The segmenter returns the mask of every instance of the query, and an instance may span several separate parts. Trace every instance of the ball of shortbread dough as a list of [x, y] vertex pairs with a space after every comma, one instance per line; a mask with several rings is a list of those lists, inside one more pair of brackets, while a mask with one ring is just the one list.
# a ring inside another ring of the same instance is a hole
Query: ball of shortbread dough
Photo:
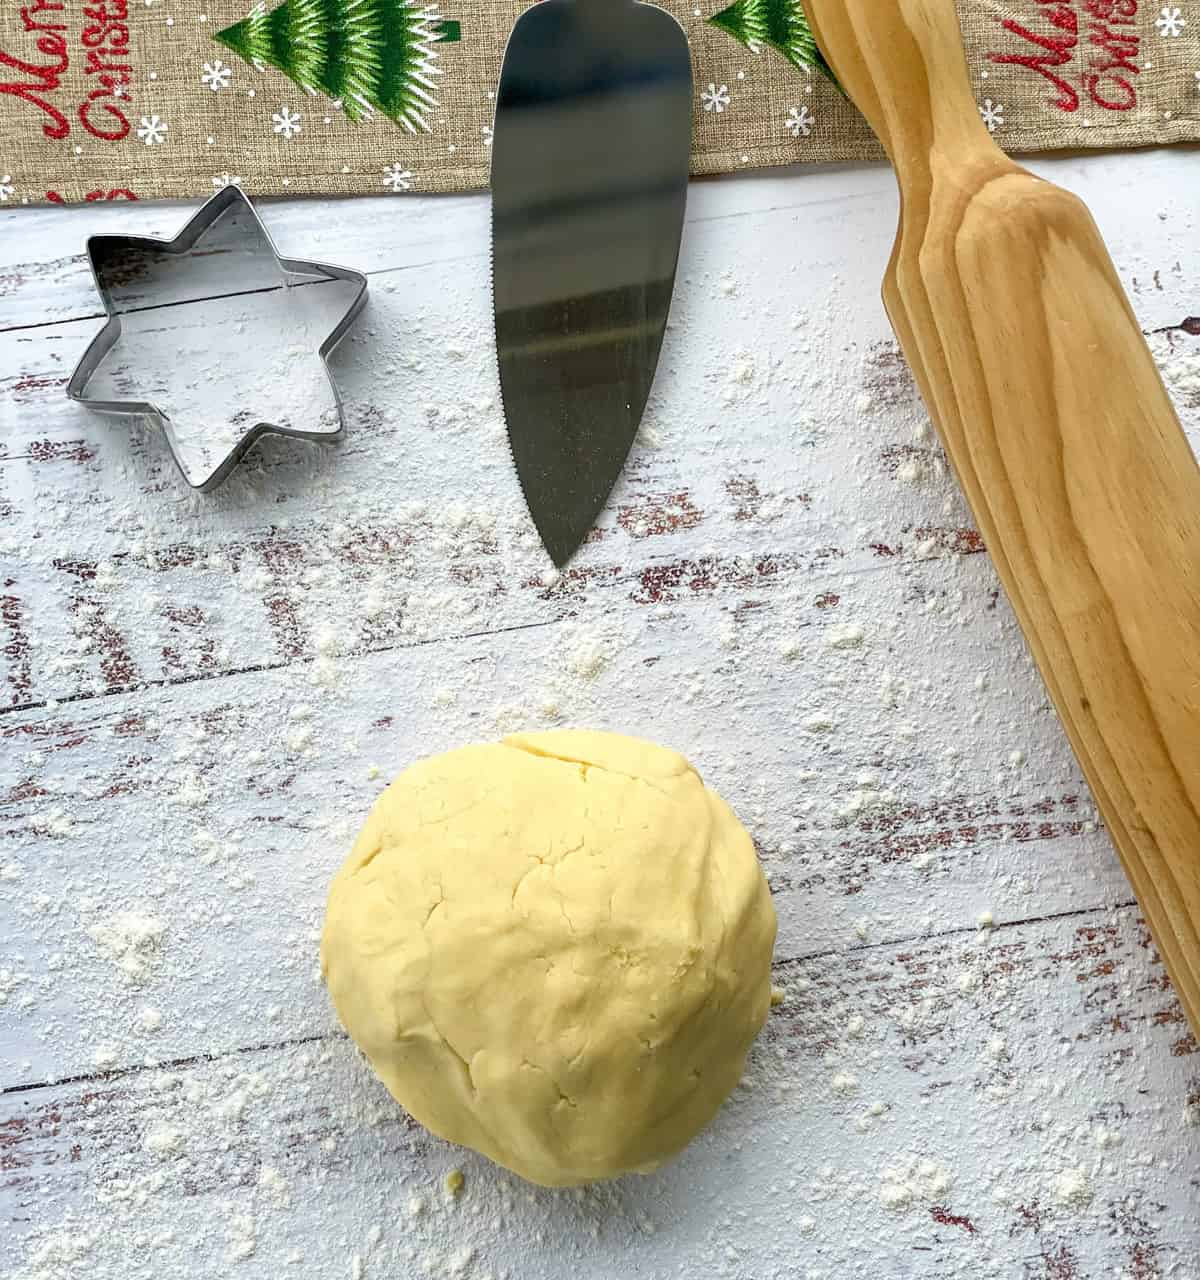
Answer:
[[405, 771], [380, 797], [330, 892], [322, 943], [322, 968], [340, 1019], [396, 1099], [433, 1133], [476, 1150], [537, 1184], [570, 1185], [653, 1169], [680, 1151], [711, 1120], [742, 1074], [745, 1056], [768, 1013], [776, 919], [751, 839], [731, 811], [679, 754], [645, 742], [610, 734], [565, 731], [515, 736], [430, 758]]

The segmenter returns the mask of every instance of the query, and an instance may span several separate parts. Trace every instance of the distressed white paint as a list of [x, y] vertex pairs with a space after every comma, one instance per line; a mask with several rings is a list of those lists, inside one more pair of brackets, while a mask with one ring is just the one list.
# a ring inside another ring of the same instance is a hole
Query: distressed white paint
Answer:
[[[462, 1246], [477, 1251], [466, 1274], [625, 1276], [1192, 1276], [1199, 1245], [1196, 1129], [1183, 1122], [1200, 1089], [1198, 1054], [1141, 932], [1122, 876], [962, 505], [893, 349], [876, 292], [896, 213], [889, 174], [863, 167], [694, 184], [674, 317], [644, 435], [592, 542], [558, 583], [549, 579], [509, 467], [488, 340], [485, 200], [303, 202], [264, 209], [281, 251], [369, 269], [373, 300], [338, 362], [349, 432], [338, 450], [267, 441], [218, 495], [188, 495], [154, 435], [67, 404], [60, 385], [96, 327], [97, 305], [77, 246], [89, 230], [174, 231], [180, 209], [96, 207], [0, 214], [0, 582], [19, 610], [0, 615], [0, 868], [0, 965], [19, 977], [0, 1013], [0, 1114], [0, 1206], [25, 1262], [74, 1213], [89, 1248], [51, 1274], [277, 1275], [295, 1249], [298, 1274], [423, 1275], [444, 1275]], [[435, 1179], [462, 1156], [407, 1129], [338, 1036], [313, 967], [324, 889], [371, 797], [413, 756], [525, 724], [586, 723], [655, 736], [686, 750], [754, 830], [781, 910], [778, 977], [789, 995], [756, 1053], [750, 1088], [675, 1169], [582, 1198], [524, 1191], [468, 1158], [468, 1196], [442, 1208]], [[1040, 161], [1036, 167], [1088, 198], [1149, 332], [1192, 315], [1200, 255], [1188, 243], [1200, 181], [1180, 153]], [[146, 985], [130, 988], [87, 930], [116, 911], [137, 911], [167, 924]], [[1200, 340], [1176, 331], [1153, 337], [1195, 442], [1200, 408], [1192, 377]], [[115, 1177], [155, 1194], [100, 1206]], [[205, 369], [218, 378], [226, 334], [214, 333]], [[401, 1213], [414, 1188], [431, 1204], [419, 1220]], [[96, 1083], [96, 1053], [117, 1075]], [[1081, 1176], [1092, 1200], [1070, 1201]]]

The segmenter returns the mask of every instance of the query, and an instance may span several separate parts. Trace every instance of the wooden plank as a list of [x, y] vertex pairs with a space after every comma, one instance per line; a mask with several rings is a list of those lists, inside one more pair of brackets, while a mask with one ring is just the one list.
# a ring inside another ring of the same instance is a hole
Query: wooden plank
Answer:
[[[412, 286], [426, 302], [418, 320], [401, 292], [380, 295], [338, 366], [350, 417], [347, 443], [336, 451], [296, 442], [266, 441], [219, 494], [195, 499], [182, 485], [161, 442], [122, 419], [101, 418], [65, 401], [61, 385], [92, 332], [90, 321], [0, 335], [0, 367], [11, 369], [2, 403], [9, 430], [0, 451], [0, 560], [6, 585], [0, 621], [0, 705], [17, 705], [311, 657], [318, 630], [340, 629], [347, 647], [512, 626], [562, 616], [613, 587], [636, 603], [654, 605], [683, 591], [719, 591], [820, 576], [836, 596], [836, 577], [939, 552], [973, 554], [983, 547], [926, 431], [925, 417], [889, 337], [866, 255], [841, 260], [836, 274], [812, 266], [801, 278], [771, 272], [781, 238], [796, 234], [796, 214], [784, 211], [745, 219], [738, 234], [751, 237], [739, 278], [727, 275], [727, 223], [717, 219], [691, 228], [691, 253], [646, 430], [592, 544], [558, 586], [543, 586], [546, 569], [510, 467], [492, 362], [486, 353], [487, 291], [483, 278], [445, 287], [436, 266], [412, 271]], [[1200, 399], [1187, 392], [1197, 337], [1174, 331], [1156, 339], [1169, 371], [1179, 370], [1187, 425], [1198, 439]]]
[[[805, 955], [977, 927], [984, 911], [1003, 921], [1124, 902], [1131, 897], [1036, 678], [1026, 663], [1011, 666], [1002, 685], [978, 680], [977, 649], [962, 645], [961, 611], [922, 616], [924, 643], [910, 646], [884, 627], [870, 628], [859, 648], [837, 648], [849, 619], [886, 619], [959, 590], [996, 632], [997, 648], [1015, 649], [1013, 623], [994, 610], [984, 557], [969, 557], [957, 571], [935, 561], [920, 572], [859, 575], [833, 610], [792, 594], [781, 600], [797, 655], [782, 655], [776, 634], [759, 629], [754, 593], [686, 592], [677, 602], [611, 617], [604, 601], [576, 616], [494, 635], [382, 650], [347, 661], [329, 654], [289, 667], [137, 691], [4, 716], [0, 727], [0, 936], [21, 940], [3, 960], [13, 988], [0, 1012], [0, 1057], [17, 1063], [21, 1082], [78, 1075], [101, 1058], [126, 1067], [148, 1053], [171, 1057], [321, 1033], [330, 1019], [313, 971], [325, 890], [374, 797], [393, 774], [419, 756], [520, 728], [577, 723], [655, 737], [682, 749], [743, 817], [759, 844], [781, 918], [780, 955]], [[946, 723], [962, 725], [953, 752], [944, 747]], [[143, 1031], [147, 1008], [162, 1014], [162, 1027]]]
[[[709, 1131], [676, 1163], [654, 1175], [576, 1192], [539, 1191], [412, 1126], [342, 1038], [192, 1061], [0, 1096], [0, 1184], [11, 1257], [24, 1277], [234, 1273], [345, 1276], [363, 1275], [544, 1277], [682, 1274], [746, 1280], [772, 1275], [914, 1275], [940, 1280], [969, 1273], [1008, 1277], [1183, 1276], [1200, 1248], [1195, 1173], [1200, 1154], [1198, 1062], [1133, 909], [998, 928], [991, 933], [792, 960], [783, 952], [777, 975], [787, 994], [755, 1049], [744, 1084]], [[467, 1175], [461, 1198], [446, 1196], [441, 1179], [454, 1166]]]
[[[120, 210], [96, 205], [55, 209], [17, 210], [0, 212], [0, 329], [36, 327], [103, 314], [85, 254], [86, 238], [98, 234], [146, 235], [169, 239], [176, 234], [197, 206], [181, 204], [125, 204]], [[354, 266], [361, 270], [402, 272], [407, 263], [453, 263], [478, 252], [470, 246], [486, 245], [487, 207], [483, 200], [431, 198], [402, 204], [371, 201], [373, 217], [353, 216], [344, 218], [331, 244], [329, 203], [324, 201], [264, 202], [258, 206], [282, 253]]]
[[[325, 200], [259, 201], [256, 205], [282, 253], [352, 266], [362, 271], [392, 276], [398, 284], [406, 271], [416, 266], [473, 264], [489, 243], [490, 202], [484, 197], [421, 197], [364, 199], [332, 205]], [[0, 210], [0, 329], [63, 322], [101, 313], [83, 250], [88, 236], [100, 233], [173, 237], [196, 206], [185, 204], [136, 204]], [[702, 181], [691, 184], [688, 219], [692, 223], [786, 210], [797, 212], [856, 201], [871, 203], [891, 182], [882, 166], [805, 168], [802, 182], [771, 173], [737, 183]], [[341, 212], [331, 235], [331, 209]]]
[[[337, 452], [280, 441], [261, 445], [262, 470], [244, 470], [211, 500], [184, 496], [162, 446], [119, 419], [99, 419], [63, 401], [59, 382], [90, 336], [91, 322], [56, 327], [52, 341], [20, 332], [0, 338], [5, 366], [23, 370], [9, 385], [19, 415], [1, 472], [15, 517], [7, 532], [10, 629], [23, 628], [7, 679], [11, 705], [167, 678], [187, 646], [163, 637], [150, 600], [167, 596], [181, 611], [201, 611], [206, 650], [195, 658], [209, 673], [310, 655], [317, 611], [345, 613], [345, 576], [360, 586], [362, 608], [375, 618], [341, 617], [342, 625], [421, 638], [558, 617], [580, 597], [619, 578], [654, 604], [686, 580], [754, 581], [733, 566], [737, 556], [761, 557], [786, 544], [797, 551], [770, 559], [773, 572], [818, 563], [871, 566], [881, 553], [846, 538], [844, 446], [835, 433], [850, 417], [840, 408], [781, 432], [770, 417], [808, 393], [824, 402], [820, 389], [781, 371], [794, 305], [788, 281], [777, 281], [766, 305], [780, 336], [758, 354], [685, 345], [681, 338], [721, 293], [714, 276], [723, 257], [724, 223], [699, 231], [697, 275], [684, 285], [649, 428], [600, 532], [600, 541], [554, 591], [541, 585], [547, 563], [537, 544], [510, 467], [492, 361], [485, 355], [488, 303], [484, 278], [443, 289], [437, 267], [414, 271], [413, 284], [429, 302], [418, 321], [399, 292], [378, 297], [339, 369], [350, 413], [349, 439]], [[212, 617], [213, 583], [224, 574], [252, 612]], [[76, 649], [79, 609], [104, 636], [90, 656]], [[901, 384], [892, 407], [907, 442], [916, 402]], [[858, 307], [874, 321], [868, 345], [886, 340], [877, 302], [863, 292]], [[840, 359], [860, 377], [871, 377], [873, 355], [859, 348]], [[753, 405], [753, 421], [746, 430], [728, 432], [721, 417]], [[437, 332], [451, 337], [413, 357], [412, 345]], [[839, 343], [824, 327], [816, 341], [832, 358]], [[890, 527], [877, 541], [895, 551], [903, 532]], [[812, 489], [822, 478], [832, 491], [814, 508]], [[36, 594], [38, 636], [31, 633], [29, 595]], [[837, 285], [825, 280], [816, 300], [830, 299]], [[928, 524], [946, 524], [931, 502]]]
[[[262, 201], [258, 207], [282, 253], [341, 263], [371, 273], [388, 273], [401, 288], [404, 274], [411, 267], [436, 263], [462, 272], [487, 250], [489, 205], [485, 196], [450, 198], [405, 195], [333, 203], [318, 200]], [[67, 321], [101, 314], [84, 253], [86, 238], [94, 234], [174, 235], [195, 205], [129, 203], [0, 210], [0, 330]], [[887, 165], [814, 166], [690, 184], [688, 223], [730, 222], [745, 215], [782, 214], [804, 230], [792, 260], [798, 263], [844, 256], [847, 245], [866, 244], [868, 253], [885, 257], [897, 218], [894, 180]], [[1176, 240], [1190, 226], [1194, 178], [1180, 169], [1177, 152], [1150, 150], [1118, 156], [1034, 157], [1032, 170], [1077, 192], [1095, 206], [1100, 226], [1129, 287], [1139, 298], [1138, 311], [1152, 328], [1178, 321], [1165, 297], [1181, 270], [1178, 250], [1163, 255], [1148, 230], [1147, 190], [1156, 191], [1157, 211], [1166, 215], [1159, 230]]]

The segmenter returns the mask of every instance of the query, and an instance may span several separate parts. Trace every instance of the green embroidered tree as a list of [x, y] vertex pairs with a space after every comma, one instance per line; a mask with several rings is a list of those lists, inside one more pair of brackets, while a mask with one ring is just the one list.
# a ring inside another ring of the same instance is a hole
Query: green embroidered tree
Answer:
[[288, 0], [269, 12], [261, 0], [245, 19], [215, 34], [215, 39], [261, 71], [270, 66], [279, 69], [309, 94], [322, 93], [340, 101], [348, 117], [357, 121], [377, 110], [410, 131], [429, 130], [424, 114], [438, 105], [433, 95], [437, 41], [459, 39], [459, 23], [441, 23], [433, 6], [408, 0]]
[[736, 0], [731, 5], [709, 18], [707, 22], [727, 32], [755, 53], [763, 44], [775, 47], [795, 68], [818, 68], [837, 86], [837, 80], [814, 39], [800, 0]]

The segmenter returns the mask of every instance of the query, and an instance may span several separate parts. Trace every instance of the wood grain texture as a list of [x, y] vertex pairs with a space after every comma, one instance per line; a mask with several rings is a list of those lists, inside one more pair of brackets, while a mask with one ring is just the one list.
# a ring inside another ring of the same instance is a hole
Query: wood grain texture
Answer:
[[[1179, 1028], [1147, 1014], [1161, 993], [1162, 975], [1132, 908], [998, 928], [994, 934], [874, 946], [836, 959], [780, 955], [774, 976], [787, 995], [753, 1050], [745, 1082], [711, 1128], [679, 1161], [652, 1176], [566, 1193], [535, 1188], [433, 1138], [406, 1119], [346, 1040], [331, 1028], [307, 1041], [139, 1068], [0, 1096], [0, 1197], [10, 1211], [9, 1247], [28, 1258], [58, 1246], [58, 1265], [28, 1274], [110, 1280], [157, 1275], [350, 1277], [355, 1254], [366, 1259], [366, 1274], [448, 1280], [458, 1250], [473, 1250], [469, 1275], [527, 1277], [699, 1276], [735, 1280], [892, 1277], [928, 1280], [1089, 1280], [1096, 1276], [1185, 1277], [1195, 1256], [1196, 1169], [1178, 1116], [1200, 1079], [1171, 1048]], [[456, 1165], [467, 1174], [461, 1201], [444, 1198], [439, 1182]], [[1085, 1200], [1064, 1198], [1063, 1176], [1083, 1170]], [[1029, 1034], [1047, 1007], [1057, 1011], [1052, 1037]], [[73, 1265], [62, 1264], [64, 1228], [78, 1244]], [[154, 1136], [177, 1139], [163, 1155], [153, 1149]]]
[[[0, 838], [20, 876], [0, 898], [0, 928], [24, 941], [23, 983], [0, 1018], [0, 1058], [21, 1066], [11, 1084], [87, 1074], [101, 1045], [114, 1048], [113, 1066], [128, 1068], [147, 1051], [170, 1059], [326, 1033], [334, 1023], [323, 990], [313, 980], [312, 937], [320, 925], [325, 890], [371, 800], [412, 755], [496, 734], [519, 685], [558, 689], [566, 722], [603, 723], [650, 735], [667, 715], [648, 682], [629, 689], [642, 669], [667, 688], [694, 688], [686, 716], [671, 716], [670, 738], [699, 764], [710, 783], [735, 799], [758, 844], [780, 917], [779, 954], [799, 958], [837, 954], [926, 935], [974, 936], [984, 908], [1000, 922], [1121, 906], [1130, 897], [1072, 761], [1059, 759], [1055, 718], [1043, 709], [1019, 738], [1037, 764], [1002, 786], [1010, 738], [974, 750], [963, 774], [931, 747], [946, 719], [969, 721], [973, 707], [986, 706], [1001, 717], [1039, 694], [1033, 672], [1014, 672], [1011, 688], [976, 693], [972, 661], [934, 652], [905, 669], [904, 722], [914, 738], [901, 755], [889, 751], [890, 725], [826, 742], [801, 730], [776, 742], [762, 741], [761, 725], [778, 723], [780, 697], [816, 709], [802, 666], [788, 663], [739, 691], [740, 713], [715, 744], [708, 725], [724, 716], [740, 662], [728, 661], [725, 682], [699, 682], [695, 673], [709, 664], [724, 603], [701, 594], [647, 621], [585, 690], [559, 685], [553, 674], [573, 643], [574, 621], [362, 655], [343, 672], [335, 700], [316, 696], [301, 665], [124, 693], [0, 716]], [[131, 986], [88, 936], [105, 905], [155, 914], [170, 923], [152, 985]], [[930, 578], [879, 573], [842, 592], [848, 616], [882, 616], [904, 609], [909, 592], [933, 590]], [[855, 658], [840, 664], [848, 698], [879, 715], [875, 665]], [[860, 778], [883, 773], [897, 801], [855, 812]], [[973, 557], [961, 587], [985, 608], [994, 581], [983, 557]], [[138, 1011], [169, 993], [170, 1017], [153, 1037], [137, 1034]], [[71, 890], [42, 904], [35, 879], [38, 864]], [[930, 631], [950, 641], [963, 624], [956, 618], [930, 624]], [[462, 703], [438, 709], [436, 691], [457, 684]], [[749, 643], [742, 662], [754, 668], [772, 657]], [[314, 707], [310, 719], [289, 721], [289, 710], [304, 700]], [[821, 776], [800, 783], [794, 775], [818, 759]], [[72, 815], [69, 829], [53, 831], [56, 807]], [[1178, 1011], [1167, 989], [1153, 1013]], [[498, 679], [506, 692], [498, 705], [488, 685]], [[817, 613], [825, 627], [843, 614]], [[188, 804], [185, 788], [207, 798]]]
[[874, 126], [896, 167], [902, 198], [900, 229], [884, 287], [887, 308], [1011, 600], [1194, 1025], [1200, 1028], [1200, 472], [1095, 224], [1078, 197], [1042, 181], [1008, 159], [992, 141], [971, 98], [953, 0], [901, 0], [882, 11], [867, 0], [815, 0], [812, 16], [819, 40], [848, 90]]
[[[488, 344], [485, 201], [366, 201], [343, 207], [332, 239], [326, 201], [265, 208], [280, 249], [370, 269], [373, 298], [340, 368], [350, 423], [338, 451], [263, 443], [218, 494], [187, 495], [155, 434], [69, 405], [61, 381], [97, 322], [80, 246], [87, 230], [171, 232], [185, 214], [162, 207], [0, 212], [0, 1031], [0, 1275], [49, 1280], [357, 1274], [471, 1280], [687, 1274], [705, 1280], [936, 1280], [1186, 1276], [1199, 1247], [1200, 1081], [1197, 1047], [938, 443], [875, 293], [896, 211], [890, 174], [869, 168], [693, 185], [672, 331], [643, 436], [593, 538], [569, 572], [550, 582], [507, 459]], [[537, 1193], [410, 1127], [339, 1035], [314, 963], [325, 888], [373, 797], [414, 756], [517, 728], [565, 722], [648, 733], [684, 749], [751, 827], [780, 911], [777, 979], [787, 992], [733, 1104], [680, 1165], [577, 1197]], [[1038, 161], [1038, 169], [1090, 195], [1193, 439], [1200, 442], [1200, 326], [1192, 323], [1198, 255], [1175, 252], [1192, 221], [1198, 178], [1172, 154]], [[142, 982], [132, 984], [90, 931], [126, 910], [154, 916], [165, 930]], [[449, 1204], [438, 1183], [456, 1163], [468, 1172], [467, 1194]]]

